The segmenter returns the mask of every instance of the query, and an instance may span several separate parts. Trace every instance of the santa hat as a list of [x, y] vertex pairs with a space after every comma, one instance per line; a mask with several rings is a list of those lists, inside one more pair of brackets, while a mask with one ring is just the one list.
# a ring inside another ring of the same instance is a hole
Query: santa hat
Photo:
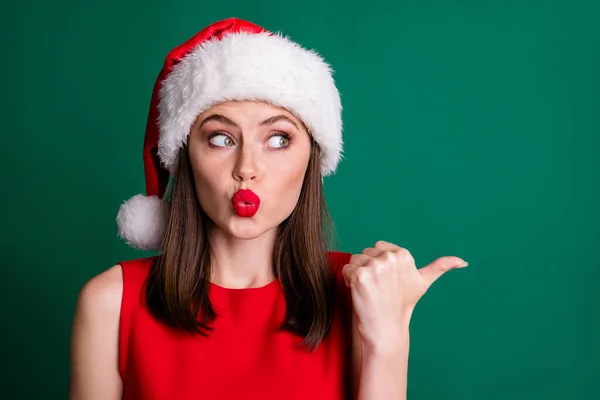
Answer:
[[146, 195], [136, 195], [121, 206], [117, 218], [120, 236], [132, 247], [145, 250], [160, 250], [169, 214], [169, 205], [163, 200], [170, 174], [175, 173], [179, 151], [186, 142], [190, 129], [198, 115], [218, 103], [233, 100], [252, 100], [265, 101], [285, 108], [301, 119], [323, 152], [321, 170], [323, 177], [333, 173], [341, 157], [342, 149], [342, 130], [340, 97], [332, 76], [332, 69], [315, 51], [305, 49], [284, 36], [268, 32], [264, 29], [247, 21], [231, 18], [210, 25], [170, 52], [156, 81], [152, 95], [144, 142], [143, 155], [146, 183]]

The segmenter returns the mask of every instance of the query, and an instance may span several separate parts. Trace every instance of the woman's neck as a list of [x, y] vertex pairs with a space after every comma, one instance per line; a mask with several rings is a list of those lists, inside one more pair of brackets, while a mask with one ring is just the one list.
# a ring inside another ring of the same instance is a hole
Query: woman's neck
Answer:
[[209, 239], [214, 257], [213, 261], [211, 282], [226, 288], [248, 288], [265, 286], [275, 279], [273, 264], [273, 251], [277, 229], [273, 229], [254, 239], [239, 239], [231, 236], [216, 226], [209, 230]]

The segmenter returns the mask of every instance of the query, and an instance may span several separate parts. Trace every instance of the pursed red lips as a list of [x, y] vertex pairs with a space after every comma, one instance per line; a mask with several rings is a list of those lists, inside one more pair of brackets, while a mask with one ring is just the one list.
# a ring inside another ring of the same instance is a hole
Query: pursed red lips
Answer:
[[233, 195], [232, 200], [232, 205], [237, 215], [243, 217], [251, 217], [255, 215], [259, 208], [260, 204], [260, 199], [255, 193], [248, 189], [240, 189]]

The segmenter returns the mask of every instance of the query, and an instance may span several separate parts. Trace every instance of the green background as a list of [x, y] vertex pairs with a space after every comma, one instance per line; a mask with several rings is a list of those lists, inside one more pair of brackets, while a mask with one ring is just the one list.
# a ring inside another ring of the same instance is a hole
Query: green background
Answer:
[[168, 51], [211, 22], [232, 16], [248, 19], [271, 30], [280, 30], [302, 44], [320, 51], [333, 66], [344, 103], [345, 155], [336, 175], [325, 179], [326, 196], [339, 233], [341, 251], [359, 252], [381, 238], [410, 249], [420, 267], [443, 255], [457, 255], [468, 261], [471, 267], [444, 275], [418, 304], [411, 324], [409, 399], [600, 399], [595, 382], [600, 374], [600, 264], [597, 251], [600, 237], [600, 100], [600, 6], [597, 1], [553, 0], [301, 1], [86, 1], [5, 1], [0, 22], [2, 54], [2, 200], [5, 211], [1, 228], [2, 260], [1, 398], [11, 399], [63, 399], [67, 397], [70, 327], [77, 293], [88, 279], [119, 261], [144, 255], [129, 248], [116, 237], [115, 215], [121, 202], [144, 189], [141, 149], [152, 85]]

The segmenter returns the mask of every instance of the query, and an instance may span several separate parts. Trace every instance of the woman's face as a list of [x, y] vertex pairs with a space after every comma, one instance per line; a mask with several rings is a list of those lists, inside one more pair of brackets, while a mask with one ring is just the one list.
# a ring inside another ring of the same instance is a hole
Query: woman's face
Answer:
[[[213, 107], [199, 115], [192, 128], [188, 140], [189, 154], [199, 202], [210, 219], [224, 232], [238, 238], [249, 239], [258, 237], [264, 233], [275, 228], [291, 214], [298, 201], [311, 152], [309, 135], [302, 122], [287, 111], [261, 102], [244, 101], [223, 103]], [[251, 217], [242, 217], [237, 215], [232, 205], [232, 196], [240, 189], [251, 189], [260, 199], [260, 206], [257, 213]]]

